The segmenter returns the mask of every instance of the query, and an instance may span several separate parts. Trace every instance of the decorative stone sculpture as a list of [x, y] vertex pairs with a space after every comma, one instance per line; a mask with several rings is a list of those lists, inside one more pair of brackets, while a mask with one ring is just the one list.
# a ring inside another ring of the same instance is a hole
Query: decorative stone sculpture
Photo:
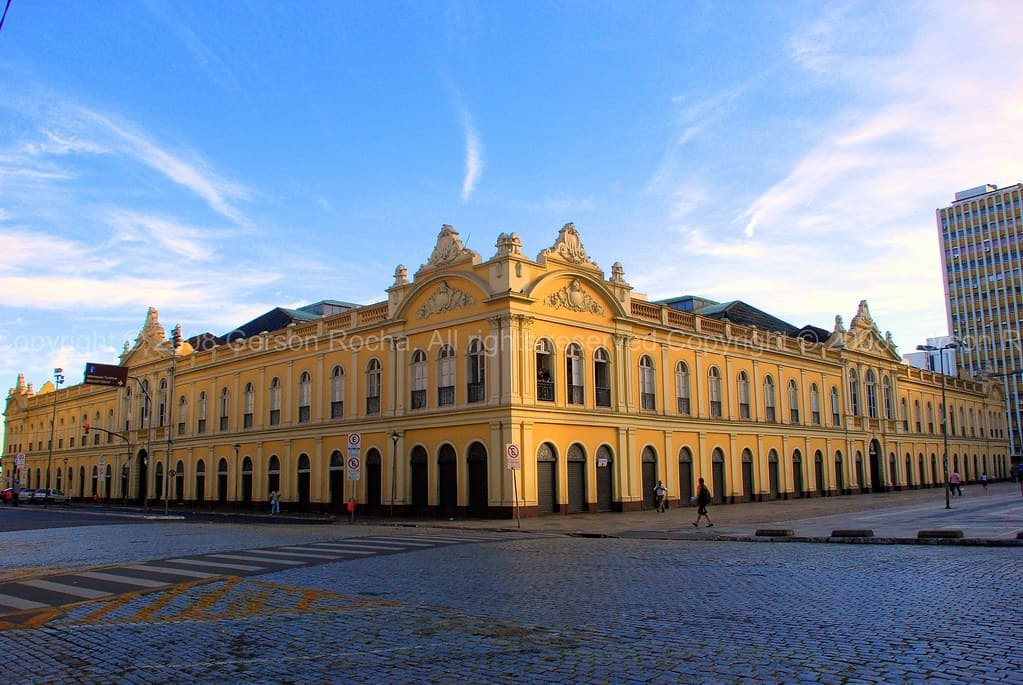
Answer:
[[437, 289], [416, 312], [416, 317], [422, 319], [432, 315], [473, 305], [475, 301], [470, 295], [455, 288], [451, 288], [446, 281], [442, 281]]
[[554, 309], [563, 308], [579, 312], [586, 312], [603, 316], [604, 311], [600, 304], [585, 291], [577, 279], [573, 279], [570, 284], [558, 291], [553, 293], [546, 298], [545, 302]]

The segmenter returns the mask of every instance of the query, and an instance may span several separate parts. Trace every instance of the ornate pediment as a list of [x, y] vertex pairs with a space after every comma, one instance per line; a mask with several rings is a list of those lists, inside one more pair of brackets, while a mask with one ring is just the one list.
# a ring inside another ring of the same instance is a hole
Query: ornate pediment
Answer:
[[544, 301], [547, 305], [555, 309], [563, 308], [577, 312], [584, 312], [604, 316], [604, 308], [590, 295], [584, 290], [578, 279], [573, 279], [567, 286], [549, 295]]
[[165, 329], [159, 320], [159, 315], [157, 309], [149, 306], [145, 322], [131, 347], [126, 342], [120, 358], [120, 366], [131, 366], [155, 359], [168, 358], [171, 345], [168, 343]]
[[451, 225], [443, 224], [434, 249], [426, 265], [421, 268], [446, 266], [450, 264], [468, 259], [472, 259], [474, 263], [480, 261], [480, 257], [478, 253], [464, 246], [457, 231]]
[[450, 287], [446, 281], [441, 281], [439, 287], [428, 297], [426, 301], [416, 312], [416, 318], [423, 319], [431, 315], [471, 306], [475, 301], [471, 295], [455, 288]]
[[851, 321], [848, 330], [843, 329], [841, 316], [836, 316], [835, 330], [829, 338], [826, 344], [831, 347], [840, 347], [848, 350], [866, 353], [887, 358], [893, 360], [902, 361], [890, 332], [882, 336], [870, 314], [866, 300], [861, 300], [858, 306], [857, 312]]
[[566, 223], [559, 232], [558, 237], [553, 246], [542, 251], [536, 261], [543, 261], [548, 257], [554, 257], [578, 266], [584, 266], [600, 270], [597, 265], [591, 261], [582, 244], [580, 236], [573, 223]]

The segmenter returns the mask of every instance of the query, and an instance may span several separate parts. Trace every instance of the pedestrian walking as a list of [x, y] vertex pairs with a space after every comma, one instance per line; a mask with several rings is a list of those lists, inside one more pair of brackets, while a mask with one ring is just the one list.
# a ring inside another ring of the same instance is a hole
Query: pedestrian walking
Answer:
[[980, 478], [981, 483], [983, 490], [987, 491], [988, 481], [988, 474], [987, 476], [986, 471], [984, 472], [983, 472]]
[[704, 479], [701, 477], [698, 482], [696, 498], [697, 510], [698, 515], [696, 521], [691, 525], [698, 527], [701, 518], [706, 518], [708, 528], [714, 526], [709, 517], [707, 510], [707, 506], [711, 500], [711, 494], [705, 483]]
[[271, 516], [278, 514], [280, 510], [280, 493], [276, 490], [272, 490], [269, 497], [271, 510], [270, 514], [273, 515]]
[[954, 470], [951, 475], [949, 487], [951, 496], [962, 496], [961, 481], [960, 473]]
[[667, 489], [660, 480], [659, 480], [653, 489], [657, 510], [662, 513], [666, 510], [666, 494], [668, 493]]

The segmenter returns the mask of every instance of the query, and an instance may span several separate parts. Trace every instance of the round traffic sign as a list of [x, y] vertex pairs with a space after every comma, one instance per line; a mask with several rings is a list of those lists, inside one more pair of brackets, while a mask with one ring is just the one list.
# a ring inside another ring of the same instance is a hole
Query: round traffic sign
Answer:
[[168, 472], [169, 476], [173, 477], [174, 475], [175, 477], [176, 473], [175, 469], [170, 469]]
[[361, 447], [361, 433], [351, 433], [348, 437], [348, 447]]
[[349, 469], [355, 470], [359, 470], [361, 465], [361, 458], [356, 456], [349, 456], [347, 464]]

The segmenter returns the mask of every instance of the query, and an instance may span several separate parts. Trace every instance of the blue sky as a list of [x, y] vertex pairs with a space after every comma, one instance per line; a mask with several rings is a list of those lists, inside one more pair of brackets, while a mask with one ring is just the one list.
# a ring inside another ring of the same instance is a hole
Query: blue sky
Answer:
[[151, 305], [168, 329], [181, 322], [185, 335], [228, 330], [275, 306], [296, 306], [327, 298], [366, 303], [382, 301], [399, 262], [413, 272], [427, 260], [443, 223], [453, 224], [469, 246], [489, 259], [499, 232], [517, 232], [531, 257], [552, 244], [562, 224], [575, 221], [589, 255], [607, 272], [619, 260], [635, 289], [655, 299], [690, 293], [721, 300], [741, 299], [794, 323], [832, 327], [836, 313], [848, 323], [863, 298], [882, 330], [891, 330], [903, 353], [946, 328], [934, 211], [963, 189], [987, 183], [1010, 186], [1023, 178], [1023, 71], [1018, 52], [1023, 3], [619, 2], [119, 2], [13, 2], [0, 34], [0, 374], [10, 388], [21, 371], [38, 389], [60, 365], [70, 382], [80, 382], [85, 360], [114, 363], [125, 340], [134, 340]]

